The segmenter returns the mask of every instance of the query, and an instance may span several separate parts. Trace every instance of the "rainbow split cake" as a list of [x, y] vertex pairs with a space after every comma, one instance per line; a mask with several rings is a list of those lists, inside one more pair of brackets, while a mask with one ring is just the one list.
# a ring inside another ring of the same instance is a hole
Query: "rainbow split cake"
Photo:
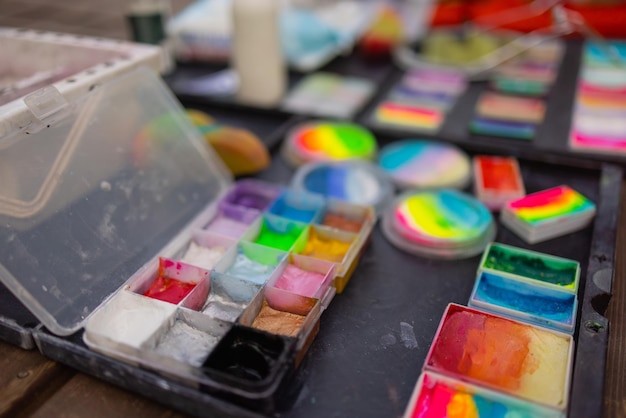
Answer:
[[596, 207], [593, 202], [578, 192], [567, 186], [562, 185], [527, 195], [522, 198], [508, 202], [501, 210], [501, 220], [503, 224], [514, 232], [527, 242], [533, 244], [582, 229], [590, 223], [596, 212]]

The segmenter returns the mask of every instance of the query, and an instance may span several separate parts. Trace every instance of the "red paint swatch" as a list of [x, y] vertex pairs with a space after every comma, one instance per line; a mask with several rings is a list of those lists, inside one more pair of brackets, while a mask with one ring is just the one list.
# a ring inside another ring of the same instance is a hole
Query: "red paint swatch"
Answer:
[[175, 279], [159, 276], [151, 285], [144, 295], [149, 297], [174, 304], [177, 304], [185, 298], [191, 291], [195, 287], [195, 283], [187, 283]]
[[482, 174], [482, 186], [487, 190], [494, 192], [498, 191], [503, 192], [516, 191], [523, 190], [520, 173], [515, 159], [503, 157], [491, 157], [481, 156], [476, 158]]

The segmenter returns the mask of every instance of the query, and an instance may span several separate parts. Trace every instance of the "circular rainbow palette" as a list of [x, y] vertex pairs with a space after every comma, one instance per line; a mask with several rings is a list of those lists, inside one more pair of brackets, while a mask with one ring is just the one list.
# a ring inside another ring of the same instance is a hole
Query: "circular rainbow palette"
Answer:
[[470, 195], [452, 189], [442, 189], [434, 191], [407, 192], [399, 196], [383, 215], [382, 227], [385, 237], [395, 246], [410, 253], [437, 258], [465, 258], [480, 254], [489, 242], [495, 238], [496, 227], [492, 215], [485, 205]]
[[285, 159], [293, 165], [299, 165], [314, 161], [332, 161], [361, 158], [371, 160], [375, 158], [377, 151], [377, 144], [374, 136], [366, 129], [356, 124], [344, 122], [309, 122], [296, 127], [289, 132], [282, 148], [282, 153]]
[[471, 178], [471, 166], [469, 156], [453, 145], [424, 140], [405, 140], [382, 147], [379, 157], [379, 167], [390, 175], [398, 187], [406, 189], [424, 189], [447, 188], [461, 189], [467, 186]]
[[373, 164], [363, 160], [347, 160], [341, 161], [314, 162], [303, 165], [295, 174], [292, 181], [292, 188], [322, 195], [361, 205], [374, 206], [377, 210], [393, 196], [393, 187], [386, 175]]

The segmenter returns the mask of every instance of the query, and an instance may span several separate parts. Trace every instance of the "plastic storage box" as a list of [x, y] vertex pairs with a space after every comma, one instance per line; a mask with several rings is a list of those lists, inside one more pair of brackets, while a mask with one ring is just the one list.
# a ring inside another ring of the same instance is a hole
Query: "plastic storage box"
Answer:
[[[36, 133], [18, 129], [0, 139], [0, 163], [6, 175], [0, 185], [0, 279], [52, 334], [71, 337], [63, 343], [86, 345], [96, 353], [130, 364], [233, 404], [265, 413], [272, 412], [291, 378], [319, 329], [319, 318], [337, 292], [345, 286], [371, 233], [375, 218], [373, 208], [341, 202], [254, 180], [233, 183], [230, 174], [194, 128], [178, 102], [155, 72], [140, 67], [94, 89], [66, 105], [63, 115]], [[324, 225], [325, 214], [351, 217], [358, 212], [362, 227], [355, 233]], [[193, 245], [221, 251], [211, 267], [186, 260]], [[288, 268], [313, 279], [301, 289], [291, 288], [287, 279], [282, 279]], [[287, 332], [276, 325], [293, 324]], [[327, 257], [328, 247], [340, 250]], [[283, 247], [281, 242], [292, 237], [293, 241]]]

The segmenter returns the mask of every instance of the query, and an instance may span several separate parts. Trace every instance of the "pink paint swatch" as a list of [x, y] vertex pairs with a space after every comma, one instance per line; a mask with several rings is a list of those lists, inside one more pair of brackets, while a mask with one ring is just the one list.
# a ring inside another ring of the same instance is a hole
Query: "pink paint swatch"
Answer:
[[300, 269], [294, 265], [289, 264], [275, 284], [275, 287], [287, 291], [300, 295], [310, 297], [315, 297], [324, 281], [325, 276], [321, 274]]

